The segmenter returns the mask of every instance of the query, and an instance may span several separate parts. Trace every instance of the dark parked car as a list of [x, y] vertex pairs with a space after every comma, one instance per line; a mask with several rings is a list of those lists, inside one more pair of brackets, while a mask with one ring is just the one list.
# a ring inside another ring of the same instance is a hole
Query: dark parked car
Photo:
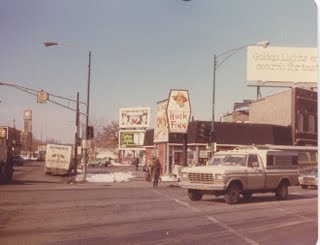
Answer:
[[18, 166], [22, 166], [24, 163], [24, 159], [20, 156], [12, 156], [11, 158], [12, 164]]
[[97, 159], [93, 159], [88, 161], [87, 166], [91, 167], [96, 166], [103, 167], [101, 166], [108, 167], [111, 163], [111, 159], [109, 158], [101, 158], [103, 159], [98, 158]]

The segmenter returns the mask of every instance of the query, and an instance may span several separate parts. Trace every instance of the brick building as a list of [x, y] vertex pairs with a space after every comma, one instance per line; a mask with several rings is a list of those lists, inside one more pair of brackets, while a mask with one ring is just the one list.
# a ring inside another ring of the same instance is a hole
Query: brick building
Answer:
[[249, 119], [250, 123], [260, 123], [285, 126], [292, 126], [292, 132], [293, 145], [310, 145], [317, 146], [317, 92], [309, 89], [296, 87], [281, 93], [262, 98], [249, 104]]

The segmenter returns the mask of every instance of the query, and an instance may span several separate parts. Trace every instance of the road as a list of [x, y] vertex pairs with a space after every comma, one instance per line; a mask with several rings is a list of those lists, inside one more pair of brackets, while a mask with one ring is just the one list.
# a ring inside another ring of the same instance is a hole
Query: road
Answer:
[[[0, 186], [0, 245], [27, 244], [65, 245], [74, 244], [251, 244], [300, 244], [307, 245], [316, 244], [318, 236], [318, 193], [316, 189], [310, 189], [304, 190], [299, 187], [290, 187], [288, 200], [282, 201], [277, 201], [273, 194], [255, 194], [250, 202], [243, 201], [235, 205], [229, 205], [224, 202], [223, 197], [205, 196], [201, 201], [195, 202], [190, 201], [186, 194], [186, 190], [182, 189], [174, 182], [162, 182], [158, 188], [152, 188], [150, 183], [143, 181], [143, 172], [135, 172], [134, 167], [107, 167], [102, 171], [133, 171], [138, 176], [134, 181], [122, 183], [105, 183], [67, 184], [64, 177], [43, 175], [43, 163], [35, 162], [28, 162], [23, 166], [15, 167], [14, 180], [11, 184]], [[93, 168], [87, 171], [95, 171]]]

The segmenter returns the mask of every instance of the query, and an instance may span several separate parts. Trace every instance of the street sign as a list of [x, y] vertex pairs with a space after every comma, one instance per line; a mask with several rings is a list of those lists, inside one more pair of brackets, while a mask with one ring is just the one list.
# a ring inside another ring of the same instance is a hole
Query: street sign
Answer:
[[49, 98], [48, 93], [42, 90], [40, 91], [38, 91], [37, 94], [37, 103], [46, 103], [46, 102], [48, 99]]

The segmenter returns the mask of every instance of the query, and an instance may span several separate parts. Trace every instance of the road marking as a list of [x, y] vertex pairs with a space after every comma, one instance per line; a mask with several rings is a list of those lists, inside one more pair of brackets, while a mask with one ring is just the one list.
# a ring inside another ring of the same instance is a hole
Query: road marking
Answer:
[[[258, 245], [259, 243], [241, 234], [226, 224], [220, 221], [212, 216], [206, 215], [202, 215], [210, 221], [218, 225], [232, 233], [248, 243], [248, 244], [253, 245]], [[176, 202], [191, 209], [192, 210], [197, 213], [204, 213], [199, 209], [197, 208], [192, 206], [189, 204], [178, 199], [172, 197], [159, 191], [155, 190], [153, 190], [157, 193], [167, 197], [167, 198]]]
[[318, 221], [304, 216], [302, 215], [291, 212], [288, 211], [282, 208], [277, 207], [277, 209], [287, 214], [293, 215], [297, 217], [302, 219], [303, 220], [310, 222], [315, 222], [317, 223]]

